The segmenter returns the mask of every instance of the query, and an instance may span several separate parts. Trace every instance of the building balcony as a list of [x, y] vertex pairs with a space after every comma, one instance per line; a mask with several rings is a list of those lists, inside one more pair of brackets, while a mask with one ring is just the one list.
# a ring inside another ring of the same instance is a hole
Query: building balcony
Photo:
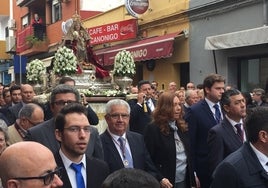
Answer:
[[16, 5], [20, 7], [27, 6], [28, 6], [33, 3], [41, 0], [16, 0]]
[[16, 52], [21, 55], [29, 56], [48, 51], [48, 45], [49, 45], [48, 41], [44, 36], [45, 32], [42, 31], [45, 30], [45, 28], [41, 31], [41, 35], [40, 37], [40, 32], [38, 33], [34, 32], [34, 30], [32, 26], [27, 26], [27, 27], [17, 33], [17, 41]]

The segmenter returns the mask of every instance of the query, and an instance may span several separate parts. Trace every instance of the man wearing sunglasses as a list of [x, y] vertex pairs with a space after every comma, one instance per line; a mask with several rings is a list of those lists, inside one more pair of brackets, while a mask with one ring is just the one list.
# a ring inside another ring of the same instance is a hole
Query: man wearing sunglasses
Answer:
[[90, 137], [90, 125], [87, 116], [87, 111], [85, 107], [78, 103], [74, 103], [63, 107], [56, 117], [55, 120], [55, 132], [56, 138], [60, 143], [60, 150], [55, 154], [55, 158], [57, 163], [59, 167], [63, 167], [62, 178], [65, 188], [100, 188], [102, 183], [108, 175], [109, 171], [108, 165], [104, 161], [89, 157], [85, 154]]
[[0, 177], [4, 188], [18, 187], [23, 188], [46, 188], [44, 187], [51, 188], [61, 187], [63, 184], [59, 176], [60, 174], [60, 169], [58, 169], [52, 153], [49, 149], [42, 145], [38, 143], [34, 142], [18, 142], [6, 148], [0, 157]]

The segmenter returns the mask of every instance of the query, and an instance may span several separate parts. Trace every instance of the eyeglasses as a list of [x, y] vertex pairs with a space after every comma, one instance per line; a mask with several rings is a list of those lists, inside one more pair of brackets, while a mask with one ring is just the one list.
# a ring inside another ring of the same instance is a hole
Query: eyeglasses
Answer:
[[128, 119], [130, 115], [128, 114], [108, 114], [111, 118], [116, 120], [120, 118], [124, 119]]
[[253, 95], [261, 96], [263, 94], [259, 93], [253, 93]]
[[63, 129], [65, 129], [72, 133], [77, 133], [82, 131], [80, 130], [82, 130], [87, 133], [90, 133], [90, 125], [88, 126], [81, 127], [79, 126], [72, 126], [65, 128]]
[[79, 103], [77, 101], [67, 100], [68, 101], [61, 100], [57, 101], [56, 101], [52, 103], [58, 106], [63, 106], [73, 103]]
[[41, 123], [43, 122], [34, 122], [32, 121], [28, 118], [26, 118], [30, 123], [31, 124], [35, 126], [36, 125]]
[[61, 177], [61, 172], [62, 168], [61, 167], [57, 167], [54, 171], [47, 171], [47, 174], [43, 175], [44, 176], [32, 177], [19, 177], [13, 178], [11, 179], [20, 180], [25, 180], [38, 179], [42, 179], [44, 183], [44, 185], [50, 185], [54, 179], [55, 175], [58, 175], [56, 176]]

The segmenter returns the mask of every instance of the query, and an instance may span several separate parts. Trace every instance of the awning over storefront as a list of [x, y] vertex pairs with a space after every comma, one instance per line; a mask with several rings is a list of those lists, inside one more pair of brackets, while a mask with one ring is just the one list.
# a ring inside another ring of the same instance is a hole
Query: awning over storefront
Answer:
[[245, 30], [218, 35], [206, 37], [205, 45], [205, 49], [208, 50], [215, 50], [232, 48], [243, 47], [247, 46], [263, 44], [268, 43], [268, 26], [264, 26], [262, 27], [246, 30]]
[[173, 33], [161, 36], [153, 37], [146, 39], [127, 44], [119, 45], [109, 48], [103, 49], [96, 51], [95, 52], [100, 63], [104, 65], [112, 65], [114, 62], [114, 58], [117, 53], [118, 52], [125, 49], [126, 50], [130, 51], [133, 55], [135, 61], [144, 61], [152, 59], [166, 58], [172, 56], [174, 39], [179, 36], [180, 36], [184, 33], [182, 32], [175, 32], [177, 33]]
[[45, 67], [49, 67], [51, 64], [51, 60], [52, 60], [54, 56], [49, 57], [44, 59], [41, 59], [42, 62], [43, 60]]

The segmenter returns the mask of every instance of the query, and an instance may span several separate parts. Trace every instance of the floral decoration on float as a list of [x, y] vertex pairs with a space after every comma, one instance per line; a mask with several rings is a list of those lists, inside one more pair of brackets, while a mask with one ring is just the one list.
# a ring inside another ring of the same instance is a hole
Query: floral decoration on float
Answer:
[[76, 73], [78, 64], [77, 59], [74, 53], [73, 54], [73, 50], [70, 49], [65, 46], [63, 46], [58, 49], [54, 56], [55, 58], [53, 68], [53, 73], [59, 76], [70, 75], [72, 75]]
[[120, 88], [122, 93], [124, 94], [128, 94], [129, 92], [129, 88], [134, 80], [130, 77], [133, 77], [134, 76], [136, 72], [136, 68], [135, 63], [133, 56], [130, 52], [126, 50], [121, 50], [123, 51], [120, 51], [116, 54], [114, 62], [114, 66], [113, 71], [114, 81]]
[[43, 77], [44, 76], [41, 76], [46, 74], [46, 68], [43, 61], [39, 60], [40, 59], [36, 59], [29, 62], [26, 67], [26, 78], [29, 83], [34, 84], [39, 84], [43, 81]]

